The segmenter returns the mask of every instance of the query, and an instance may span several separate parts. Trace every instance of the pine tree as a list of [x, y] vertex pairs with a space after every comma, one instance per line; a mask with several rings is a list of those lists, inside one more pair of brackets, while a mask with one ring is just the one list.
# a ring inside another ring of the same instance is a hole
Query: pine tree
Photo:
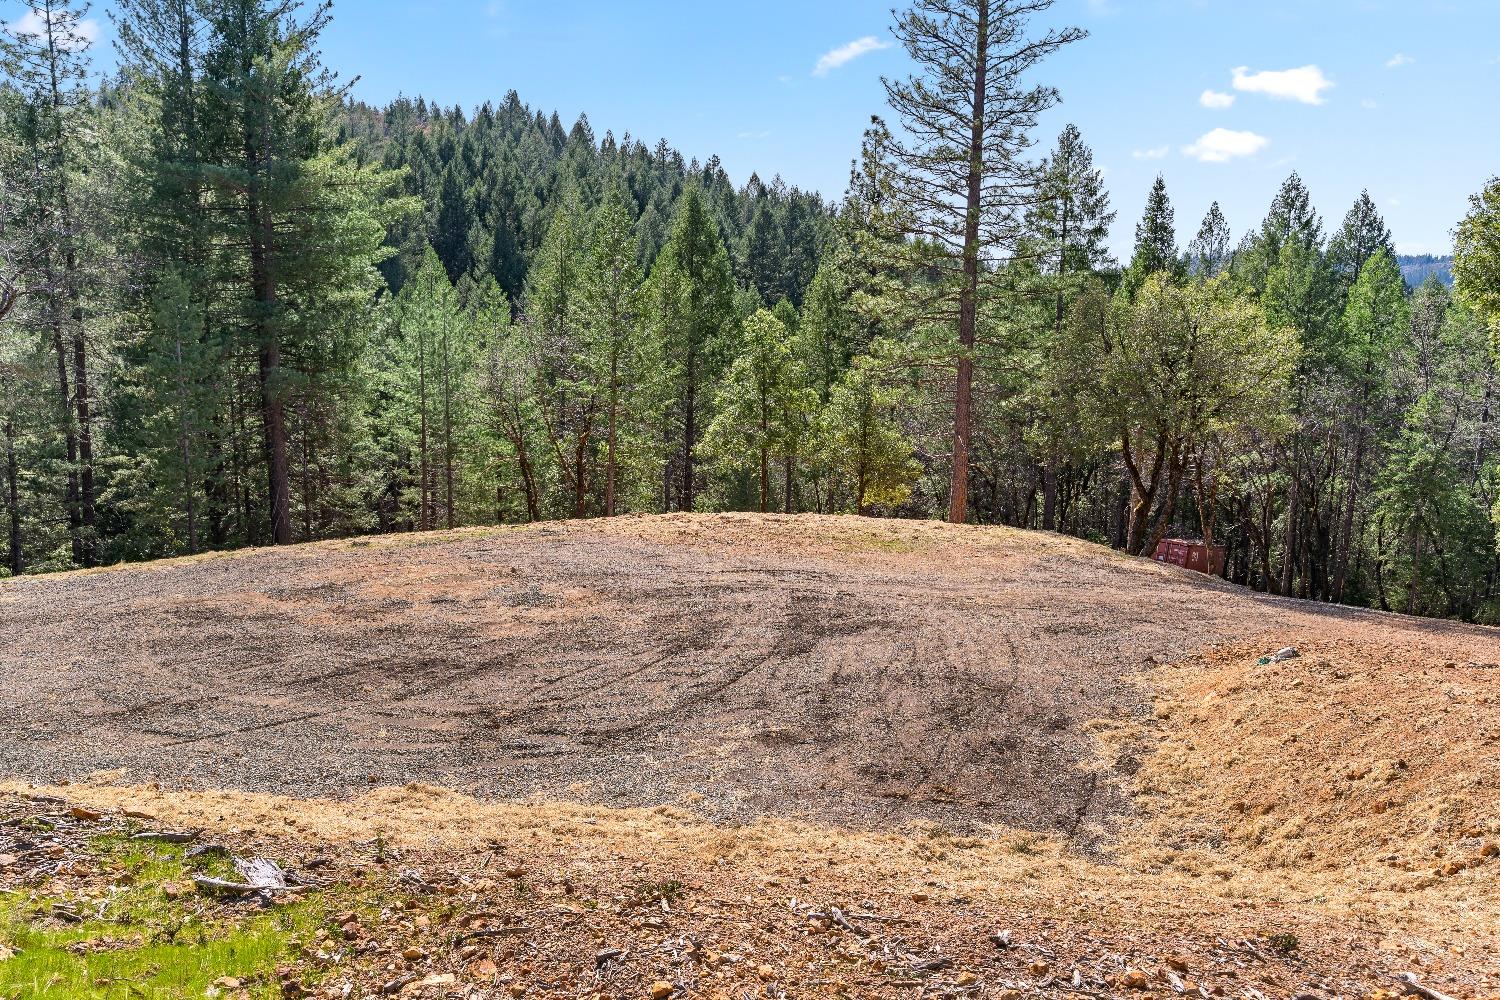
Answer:
[[[1037, 200], [1027, 219], [1035, 251], [1053, 285], [1052, 345], [1062, 340], [1070, 298], [1080, 290], [1083, 279], [1113, 263], [1107, 244], [1110, 227], [1116, 218], [1103, 185], [1103, 173], [1094, 167], [1092, 151], [1082, 142], [1080, 131], [1071, 124], [1063, 130], [1053, 155], [1042, 164]], [[1043, 450], [1043, 530], [1052, 531], [1056, 526], [1061, 427], [1049, 428]]]
[[[955, 326], [955, 378], [949, 520], [960, 524], [968, 519], [968, 490], [973, 413], [974, 355], [987, 284], [997, 258], [1011, 254], [1024, 234], [1024, 216], [1036, 196], [1022, 160], [1039, 115], [1059, 102], [1057, 90], [1027, 84], [1027, 75], [1048, 56], [1086, 35], [1076, 27], [1029, 35], [1029, 20], [1051, 8], [1051, 0], [916, 0], [892, 28], [921, 74], [900, 82], [884, 81], [888, 100], [911, 139], [901, 143], [884, 130], [878, 147], [890, 164], [889, 181], [900, 210], [896, 216], [904, 236], [941, 249], [926, 262], [941, 269], [942, 279], [921, 284], [930, 303], [925, 313], [940, 313]], [[898, 236], [890, 246], [912, 246]]]
[[572, 306], [575, 326], [580, 330], [581, 359], [586, 376], [605, 409], [604, 516], [613, 517], [618, 511], [622, 442], [622, 429], [630, 433], [643, 423], [652, 408], [647, 359], [643, 358], [639, 334], [641, 318], [643, 278], [638, 264], [639, 246], [631, 231], [630, 213], [623, 194], [616, 188], [606, 197], [593, 216], [588, 252], [583, 261]]
[[1188, 255], [1194, 274], [1203, 277], [1214, 277], [1228, 269], [1231, 263], [1230, 239], [1231, 235], [1228, 223], [1222, 212], [1219, 204], [1216, 200], [1211, 206], [1201, 225], [1197, 236], [1190, 245]]
[[94, 113], [85, 84], [89, 40], [82, 26], [91, 4], [74, 0], [26, 0], [37, 31], [15, 31], [7, 47], [7, 65], [24, 108], [34, 179], [29, 227], [39, 235], [31, 243], [41, 251], [36, 261], [45, 304], [42, 318], [56, 358], [58, 422], [65, 442], [67, 511], [74, 563], [85, 566], [95, 564], [98, 554], [94, 444], [93, 384], [84, 303], [84, 224], [79, 205], [78, 175], [94, 154], [85, 145], [97, 131], [88, 124]]
[[797, 367], [789, 329], [772, 312], [761, 308], [745, 322], [742, 351], [726, 372], [718, 400], [718, 412], [705, 433], [701, 451], [730, 469], [753, 469], [758, 477], [759, 512], [771, 510], [771, 462], [773, 455], [795, 456], [806, 416], [812, 412], [814, 398]]
[[679, 204], [671, 235], [653, 269], [649, 284], [648, 323], [665, 363], [674, 401], [668, 433], [678, 435], [676, 509], [693, 510], [698, 488], [695, 452], [712, 403], [712, 390], [733, 350], [736, 318], [734, 290], [729, 255], [711, 219], [701, 189], [689, 188]]
[[1176, 239], [1175, 212], [1167, 192], [1164, 176], [1158, 175], [1149, 194], [1143, 216], [1135, 230], [1135, 247], [1126, 278], [1126, 286], [1133, 294], [1152, 275], [1164, 273], [1176, 277], [1180, 271], [1180, 259]]
[[1366, 189], [1347, 214], [1339, 231], [1330, 242], [1328, 253], [1330, 266], [1339, 277], [1346, 295], [1360, 276], [1365, 264], [1381, 250], [1394, 258], [1395, 250], [1391, 234]]
[[246, 293], [238, 325], [245, 345], [256, 354], [269, 540], [280, 545], [293, 541], [287, 401], [290, 393], [316, 391], [319, 380], [353, 364], [360, 354], [356, 327], [381, 279], [375, 267], [389, 252], [383, 247], [386, 225], [410, 209], [410, 202], [386, 197], [395, 178], [377, 167], [357, 165], [350, 148], [331, 146], [327, 125], [342, 93], [318, 62], [316, 44], [330, 17], [326, 3], [295, 21], [297, 3], [285, 0], [225, 0], [212, 12], [213, 43], [206, 57], [205, 80], [208, 95], [204, 118], [210, 153], [209, 172], [220, 200], [221, 238], [241, 255], [236, 276]]
[[1375, 429], [1372, 425], [1377, 402], [1389, 393], [1390, 361], [1408, 337], [1411, 319], [1404, 278], [1392, 254], [1378, 248], [1365, 264], [1350, 292], [1343, 319], [1344, 339], [1340, 360], [1348, 398], [1345, 424], [1352, 439], [1330, 600], [1342, 603], [1349, 572], [1355, 520], [1370, 445]]
[[912, 496], [912, 486], [922, 470], [914, 458], [914, 446], [898, 421], [911, 402], [911, 395], [892, 375], [892, 353], [887, 345], [875, 344], [871, 353], [858, 357], [840, 379], [818, 419], [818, 437], [822, 463], [847, 484], [854, 512], [866, 516], [876, 507], [897, 508]]

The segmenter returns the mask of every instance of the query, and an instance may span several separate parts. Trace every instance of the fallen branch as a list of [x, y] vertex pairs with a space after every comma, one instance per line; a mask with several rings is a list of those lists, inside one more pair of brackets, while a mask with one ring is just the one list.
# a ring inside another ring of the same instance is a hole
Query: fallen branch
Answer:
[[513, 926], [503, 928], [483, 929], [467, 932], [454, 939], [453, 946], [458, 947], [470, 941], [477, 940], [503, 937], [527, 933], [534, 931], [535, 927], [525, 926]]
[[171, 844], [185, 844], [193, 842], [201, 835], [201, 830], [193, 831], [149, 831], [135, 834], [130, 837], [131, 841], [159, 841]]
[[1455, 1000], [1452, 997], [1422, 985], [1416, 978], [1414, 974], [1407, 972], [1395, 977], [1397, 981], [1404, 985], [1408, 994], [1419, 996], [1427, 1000]]
[[867, 938], [871, 936], [871, 932], [855, 925], [848, 919], [839, 907], [834, 906], [828, 908], [828, 913], [833, 922], [839, 926], [861, 938]]
[[195, 876], [194, 882], [202, 890], [210, 894], [221, 894], [240, 895], [263, 894], [282, 892], [293, 892], [305, 890], [307, 886], [275, 885], [256, 885], [203, 876]]

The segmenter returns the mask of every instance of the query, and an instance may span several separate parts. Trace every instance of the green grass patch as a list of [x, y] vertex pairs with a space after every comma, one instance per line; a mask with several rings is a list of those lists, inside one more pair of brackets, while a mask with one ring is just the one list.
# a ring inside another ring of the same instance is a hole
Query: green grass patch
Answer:
[[[224, 976], [240, 980], [253, 998], [281, 996], [275, 967], [293, 960], [300, 948], [325, 923], [332, 904], [324, 895], [267, 910], [250, 903], [227, 908], [197, 895], [191, 888], [193, 874], [230, 875], [227, 858], [185, 860], [180, 847], [131, 841], [121, 835], [98, 838], [90, 847], [101, 874], [85, 888], [58, 895], [0, 896], [0, 943], [16, 953], [0, 963], [0, 1000], [170, 1000], [205, 997]], [[52, 915], [57, 907], [80, 915], [80, 922], [60, 924]], [[177, 898], [168, 898], [171, 884], [184, 890]]]

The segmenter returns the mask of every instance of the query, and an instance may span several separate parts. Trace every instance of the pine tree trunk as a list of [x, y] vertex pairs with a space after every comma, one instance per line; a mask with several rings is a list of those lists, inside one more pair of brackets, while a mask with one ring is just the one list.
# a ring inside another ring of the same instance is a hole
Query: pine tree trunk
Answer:
[[253, 143], [248, 150], [252, 176], [248, 204], [252, 290], [255, 312], [254, 328], [259, 341], [258, 366], [261, 401], [264, 452], [266, 458], [271, 539], [276, 546], [293, 542], [286, 421], [280, 383], [282, 357], [278, 337], [270, 319], [278, 303], [278, 290], [269, 268], [269, 257], [273, 247], [273, 224], [265, 207], [261, 204], [258, 180], [262, 165]]
[[51, 305], [51, 330], [56, 362], [60, 407], [60, 421], [63, 431], [67, 469], [65, 480], [65, 496], [73, 562], [77, 565], [84, 565], [85, 554], [82, 535], [82, 522], [79, 498], [77, 437], [75, 432], [68, 358], [58, 314], [59, 303], [54, 299]]
[[425, 332], [418, 335], [419, 412], [419, 498], [418, 531], [429, 531], [432, 526], [430, 512], [430, 473], [425, 357]]
[[693, 450], [696, 433], [697, 362], [696, 349], [690, 347], [687, 356], [685, 392], [684, 433], [682, 456], [683, 465], [680, 502], [682, 511], [691, 512], [694, 507], [694, 476], [695, 472]]
[[1055, 531], [1057, 526], [1058, 484], [1058, 461], [1055, 450], [1049, 450], [1043, 476], [1043, 505], [1041, 519], [1041, 526], [1043, 531]]
[[960, 355], [957, 368], [954, 411], [954, 437], [951, 478], [949, 519], [951, 523], [966, 523], [968, 514], [968, 487], [972, 417], [973, 350], [976, 343], [980, 223], [982, 204], [982, 167], [984, 160], [990, 5], [989, 0], [979, 0], [971, 131], [969, 146], [970, 161], [967, 182], [967, 207], [963, 251], [963, 286], [961, 290], [958, 333]]
[[444, 321], [443, 334], [443, 500], [450, 532], [459, 525], [453, 495], [453, 358], [449, 354], [449, 328]]
[[78, 444], [80, 518], [84, 537], [84, 566], [95, 566], [98, 560], [98, 549], [92, 438], [92, 423], [86, 348], [82, 327], [82, 316], [75, 316], [76, 325], [72, 345], [74, 373], [73, 381], [76, 428]]
[[616, 460], [619, 386], [618, 363], [618, 348], [617, 343], [611, 352], [609, 392], [608, 431], [606, 455], [605, 517], [614, 517], [616, 513]]
[[[87, 354], [82, 325], [82, 312], [79, 300], [79, 267], [73, 229], [70, 193], [63, 150], [62, 116], [63, 100], [59, 70], [61, 54], [58, 49], [49, 5], [46, 9], [46, 31], [53, 134], [53, 169], [56, 173], [57, 209], [63, 243], [63, 284], [70, 320], [75, 325], [71, 335], [73, 424], [70, 435], [74, 442], [69, 464], [76, 470], [75, 502], [76, 508], [75, 561], [85, 567], [96, 563], [97, 543], [94, 533], [96, 521]], [[55, 313], [53, 322], [60, 324], [63, 318]], [[59, 350], [61, 331], [55, 328]]]
[[18, 460], [15, 447], [16, 431], [13, 421], [8, 419], [4, 427], [6, 451], [6, 494], [9, 525], [7, 563], [12, 576], [20, 576], [24, 571], [24, 557], [22, 544], [21, 515], [18, 480], [19, 476]]
[[183, 369], [181, 338], [174, 338], [174, 354], [176, 363], [179, 392], [179, 443], [183, 468], [183, 502], [189, 553], [196, 553], [198, 549], [196, 515], [196, 500], [193, 482], [191, 445], [187, 418], [186, 373]]

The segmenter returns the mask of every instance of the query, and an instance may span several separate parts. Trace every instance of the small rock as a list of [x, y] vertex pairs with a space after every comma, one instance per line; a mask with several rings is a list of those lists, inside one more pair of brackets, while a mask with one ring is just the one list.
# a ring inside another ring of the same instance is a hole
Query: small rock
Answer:
[[667, 1000], [675, 991], [675, 986], [671, 983], [667, 981], [657, 981], [651, 986], [649, 994], [652, 1000]]
[[1146, 974], [1140, 970], [1130, 969], [1124, 975], [1121, 980], [1121, 986], [1126, 989], [1139, 990], [1146, 990], [1149, 985], [1149, 980]]
[[1179, 955], [1168, 956], [1166, 960], [1167, 967], [1175, 972], [1184, 974], [1189, 971], [1189, 963], [1186, 957]]
[[418, 961], [426, 957], [426, 952], [422, 949], [411, 945], [402, 951], [402, 957], [408, 961]]
[[763, 964], [758, 967], [758, 975], [761, 980], [768, 981], [776, 978], [776, 970], [770, 965]]
[[955, 982], [957, 986], [964, 987], [970, 986], [974, 984], [978, 981], [978, 977], [973, 973], [969, 971], [964, 971], [957, 976]]
[[224, 976], [214, 980], [213, 985], [221, 989], [238, 989], [242, 986], [242, 982], [239, 978], [230, 976]]
[[97, 822], [103, 818], [103, 814], [99, 812], [93, 811], [79, 806], [75, 806], [69, 809], [69, 814], [74, 818], [88, 822]]
[[420, 981], [419, 985], [425, 987], [442, 987], [455, 985], [457, 978], [455, 974], [451, 973], [443, 973], [429, 976]]
[[1028, 970], [1033, 976], [1042, 977], [1047, 975], [1050, 971], [1050, 967], [1047, 962], [1039, 961], [1035, 961], [1029, 965]]

